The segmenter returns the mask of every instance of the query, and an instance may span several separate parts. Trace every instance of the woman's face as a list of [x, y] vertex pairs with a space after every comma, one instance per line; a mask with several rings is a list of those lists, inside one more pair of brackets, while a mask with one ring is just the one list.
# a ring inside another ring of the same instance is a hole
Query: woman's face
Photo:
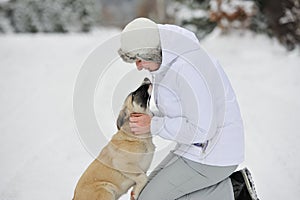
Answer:
[[158, 70], [160, 66], [160, 64], [150, 61], [138, 60], [136, 62], [136, 66], [139, 71], [143, 69], [150, 71], [150, 72]]

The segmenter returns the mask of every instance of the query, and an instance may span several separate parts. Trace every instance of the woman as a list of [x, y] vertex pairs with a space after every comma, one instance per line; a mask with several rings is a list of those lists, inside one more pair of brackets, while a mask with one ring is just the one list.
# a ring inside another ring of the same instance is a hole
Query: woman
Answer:
[[129, 23], [123, 30], [121, 36], [121, 47], [118, 53], [125, 62], [135, 63], [138, 70], [149, 70], [153, 77], [154, 93], [154, 100], [159, 111], [152, 116], [146, 115], [133, 115], [130, 119], [131, 130], [136, 134], [143, 134], [151, 131], [151, 135], [157, 135], [168, 140], [176, 141], [177, 145], [150, 175], [148, 183], [138, 198], [144, 200], [186, 199], [217, 200], [234, 200], [233, 188], [229, 177], [244, 159], [244, 139], [243, 124], [235, 94], [227, 77], [218, 62], [204, 51], [195, 35], [190, 31], [174, 25], [162, 25], [145, 18], [138, 18]]

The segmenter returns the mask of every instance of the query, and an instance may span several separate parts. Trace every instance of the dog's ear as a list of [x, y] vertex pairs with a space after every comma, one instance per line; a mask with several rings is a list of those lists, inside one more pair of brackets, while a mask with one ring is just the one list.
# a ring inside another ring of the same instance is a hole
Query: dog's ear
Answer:
[[126, 109], [125, 108], [121, 110], [118, 117], [117, 122], [117, 127], [119, 131], [120, 129], [123, 125], [125, 121], [126, 116], [127, 114], [126, 113]]
[[128, 121], [129, 119], [129, 115], [130, 111], [129, 111], [131, 108], [132, 96], [133, 95], [129, 94], [126, 99], [124, 103], [123, 108], [120, 112], [117, 120], [117, 127], [119, 131], [122, 126], [123, 126], [127, 119]]

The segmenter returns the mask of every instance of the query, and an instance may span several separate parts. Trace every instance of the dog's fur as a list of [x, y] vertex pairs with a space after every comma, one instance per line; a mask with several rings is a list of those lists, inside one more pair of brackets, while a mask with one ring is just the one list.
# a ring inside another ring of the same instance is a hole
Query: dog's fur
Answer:
[[110, 142], [104, 147], [97, 158], [93, 161], [80, 178], [75, 189], [73, 200], [115, 200], [128, 191], [133, 185], [133, 189], [131, 193], [131, 199], [136, 199], [147, 182], [146, 172], [150, 166], [155, 148], [152, 142], [152, 138], [150, 133], [141, 135], [135, 135], [130, 131], [129, 122], [129, 118], [132, 113], [143, 113], [150, 114], [149, 107], [149, 103], [152, 86], [149, 79], [145, 78], [141, 86], [135, 91], [129, 94], [125, 101], [122, 109], [118, 117], [117, 122], [118, 131], [112, 138]]

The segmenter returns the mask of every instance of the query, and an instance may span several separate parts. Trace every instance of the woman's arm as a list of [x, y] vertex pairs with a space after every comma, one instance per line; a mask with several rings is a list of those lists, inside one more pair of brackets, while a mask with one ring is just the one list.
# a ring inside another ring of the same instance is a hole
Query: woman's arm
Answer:
[[[173, 81], [172, 84], [176, 84], [176, 91], [174, 91], [178, 97], [180, 102], [180, 115], [176, 117], [162, 116], [164, 117], [154, 116], [151, 121], [151, 133], [154, 135], [158, 135], [166, 139], [176, 141], [179, 143], [189, 144], [196, 143], [201, 143], [206, 142], [207, 138], [208, 131], [211, 124], [212, 112], [212, 106], [211, 97], [207, 86], [205, 81], [199, 72], [193, 67], [189, 65], [185, 64], [180, 69], [177, 73], [176, 80]], [[164, 98], [169, 98], [167, 97], [161, 97]]]

